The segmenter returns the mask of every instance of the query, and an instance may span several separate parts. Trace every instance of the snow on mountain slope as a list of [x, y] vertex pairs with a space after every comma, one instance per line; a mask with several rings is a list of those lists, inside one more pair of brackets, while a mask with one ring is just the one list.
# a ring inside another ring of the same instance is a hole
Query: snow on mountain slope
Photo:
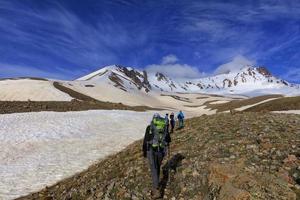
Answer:
[[246, 67], [237, 72], [233, 72], [226, 74], [222, 74], [212, 77], [204, 78], [199, 80], [207, 92], [212, 92], [218, 94], [238, 94], [250, 96], [257, 96], [269, 94], [273, 94], [296, 95], [300, 95], [300, 90], [299, 85], [294, 85], [273, 76], [271, 74], [266, 68], [260, 67]]
[[221, 97], [213, 96], [202, 94], [194, 94], [192, 93], [188, 94], [170, 93], [166, 92], [162, 93], [153, 91], [147, 93], [143, 91], [133, 90], [124, 91], [114, 86], [113, 83], [108, 82], [108, 83], [95, 84], [95, 82], [79, 81], [74, 81], [70, 82], [64, 82], [64, 86], [88, 96], [101, 101], [107, 102], [119, 103], [121, 102], [126, 105], [133, 106], [146, 106], [159, 109], [170, 110], [176, 112], [179, 110], [183, 110], [189, 116], [198, 116], [202, 114], [213, 114], [217, 111], [205, 108], [205, 106], [201, 107], [205, 102], [210, 101], [231, 101], [235, 97], [240, 98], [240, 96], [225, 97]]
[[86, 81], [82, 82], [83, 81], [61, 82], [64, 86], [83, 94], [91, 97], [98, 100], [106, 102], [122, 103], [126, 105], [133, 106], [145, 105], [146, 106], [157, 105], [158, 103], [155, 97], [156, 96], [153, 92], [151, 95], [143, 91], [138, 91], [137, 89], [130, 85], [126, 87], [126, 91], [116, 86], [115, 83], [108, 81], [104, 78], [105, 79], [98, 79], [97, 82], [90, 81]]
[[31, 113], [21, 113], [5, 115], [0, 115], [0, 144], [1, 148], [0, 155], [0, 199], [13, 199], [44, 188], [85, 169], [98, 160], [121, 150], [131, 143], [143, 137], [144, 130], [154, 112], [113, 111], [103, 111], [66, 112], [66, 113], [47, 112]]
[[155, 73], [148, 73], [145, 71], [141, 71], [121, 66], [109, 66], [83, 77], [77, 80], [82, 81], [90, 81], [96, 83], [113, 83], [114, 86], [124, 91], [133, 91], [133, 90], [146, 92], [146, 93], [155, 91], [158, 92], [181, 92], [190, 93], [194, 92], [203, 93], [230, 94], [245, 94], [250, 96], [254, 96], [266, 94], [271, 94], [300, 95], [300, 90], [299, 85], [294, 85], [273, 76], [266, 68], [246, 66], [237, 72], [230, 72], [226, 74], [221, 74], [204, 78], [187, 80], [188, 79], [181, 79], [179, 80], [173, 79], [159, 72]]
[[147, 74], [145, 71], [141, 72], [128, 67], [124, 67], [116, 65], [111, 65], [113, 66], [108, 66], [81, 78], [77, 79], [79, 81], [89, 81], [95, 83], [101, 84], [102, 83], [109, 83], [109, 82], [114, 84], [114, 86], [125, 91], [129, 90], [136, 89], [143, 91], [148, 92], [151, 90], [151, 86], [147, 78]]
[[71, 97], [67, 94], [58, 90], [53, 86], [53, 81], [43, 80], [21, 79], [12, 80], [6, 79], [8, 80], [1, 80], [0, 83], [0, 101], [26, 101], [30, 100], [31, 101], [70, 101], [74, 98]]

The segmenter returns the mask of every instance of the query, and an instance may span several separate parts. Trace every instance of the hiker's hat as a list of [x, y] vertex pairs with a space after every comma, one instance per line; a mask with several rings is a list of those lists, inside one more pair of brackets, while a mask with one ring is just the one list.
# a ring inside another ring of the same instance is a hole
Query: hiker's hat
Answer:
[[155, 113], [153, 116], [153, 118], [159, 118], [160, 117], [159, 113]]

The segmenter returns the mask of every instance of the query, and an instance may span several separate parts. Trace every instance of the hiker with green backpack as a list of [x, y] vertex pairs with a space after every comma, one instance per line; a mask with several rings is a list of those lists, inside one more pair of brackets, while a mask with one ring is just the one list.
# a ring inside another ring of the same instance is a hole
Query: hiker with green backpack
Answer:
[[158, 114], [154, 114], [152, 121], [151, 121], [150, 125], [147, 126], [144, 139], [143, 146], [143, 157], [148, 158], [151, 172], [153, 186], [152, 187], [152, 192], [153, 198], [160, 198], [161, 196], [159, 188], [159, 180], [161, 164], [164, 157], [167, 152], [166, 152], [168, 147], [171, 140], [169, 133], [167, 130], [166, 120]]

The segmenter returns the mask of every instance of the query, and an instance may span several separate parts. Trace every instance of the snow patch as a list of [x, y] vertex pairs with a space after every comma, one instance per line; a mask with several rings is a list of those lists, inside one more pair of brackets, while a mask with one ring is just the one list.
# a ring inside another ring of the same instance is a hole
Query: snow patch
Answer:
[[288, 110], [286, 111], [272, 111], [272, 113], [277, 113], [290, 114], [300, 114], [300, 110]]
[[210, 102], [210, 104], [222, 104], [230, 102], [231, 101], [220, 100], [222, 101]]
[[70, 176], [85, 169], [92, 164], [108, 155], [115, 153], [121, 150], [131, 143], [143, 137], [146, 125], [150, 122], [153, 112], [113, 111], [91, 111], [59, 113], [54, 112], [24, 113], [0, 115], [0, 144], [1, 148], [0, 155], [0, 199], [13, 199], [41, 189], [45, 187], [53, 184], [62, 179]]
[[279, 98], [271, 98], [263, 101], [261, 101], [259, 102], [254, 104], [245, 106], [235, 109], [235, 110], [240, 111], [242, 111], [254, 106], [267, 102], [277, 99]]

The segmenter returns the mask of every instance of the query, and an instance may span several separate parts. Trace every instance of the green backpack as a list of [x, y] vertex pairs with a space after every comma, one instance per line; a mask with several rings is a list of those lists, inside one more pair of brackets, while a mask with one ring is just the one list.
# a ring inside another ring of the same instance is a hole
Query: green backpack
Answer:
[[166, 123], [164, 118], [158, 117], [160, 118], [155, 118], [152, 120], [151, 127], [151, 133], [155, 135], [153, 135], [152, 143], [152, 147], [159, 147], [164, 148], [165, 146], [165, 139], [166, 133], [165, 129], [166, 127]]

